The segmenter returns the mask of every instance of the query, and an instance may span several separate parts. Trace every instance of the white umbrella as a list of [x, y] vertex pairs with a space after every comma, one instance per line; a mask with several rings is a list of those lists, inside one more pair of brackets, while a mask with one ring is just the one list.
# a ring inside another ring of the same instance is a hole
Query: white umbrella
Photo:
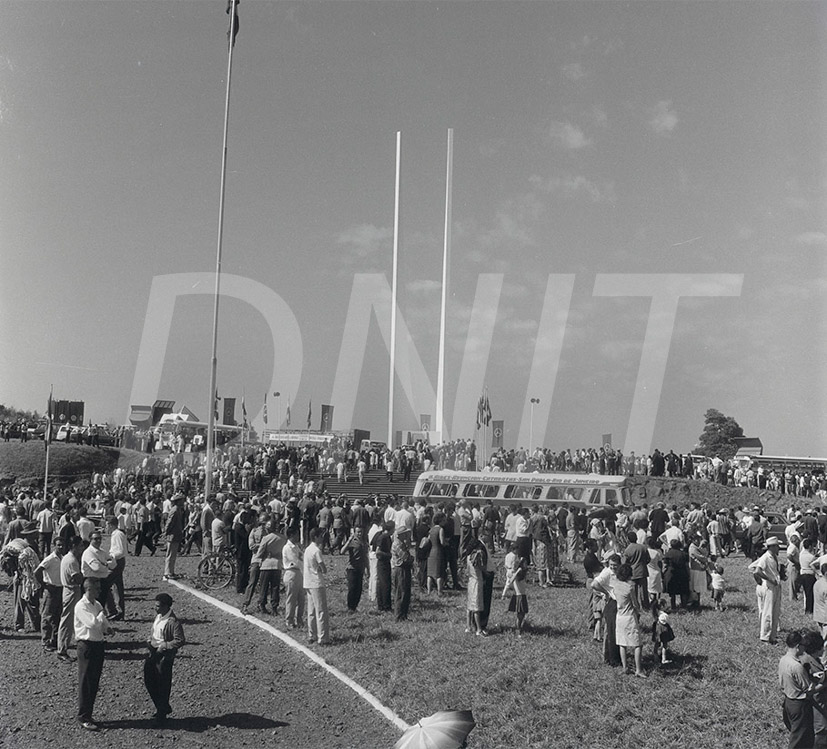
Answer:
[[470, 710], [461, 711], [442, 711], [423, 719], [407, 730], [395, 745], [394, 749], [459, 749], [464, 746], [467, 736], [476, 724]]

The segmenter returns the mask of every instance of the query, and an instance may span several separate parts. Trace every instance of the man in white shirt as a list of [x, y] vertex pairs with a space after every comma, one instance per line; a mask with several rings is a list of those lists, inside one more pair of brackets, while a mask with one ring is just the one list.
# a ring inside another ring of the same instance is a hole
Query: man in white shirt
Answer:
[[115, 560], [115, 565], [110, 574], [109, 581], [111, 594], [108, 598], [107, 603], [110, 619], [115, 620], [123, 620], [125, 616], [125, 595], [123, 578], [127, 551], [127, 538], [125, 532], [119, 528], [118, 518], [110, 517], [107, 523], [110, 533], [109, 554]]
[[62, 604], [62, 588], [60, 571], [64, 548], [62, 539], [58, 538], [54, 544], [54, 551], [44, 558], [35, 570], [35, 578], [42, 587], [41, 606], [41, 629], [43, 649], [50, 652], [57, 650], [57, 640]]
[[330, 637], [328, 607], [326, 593], [326, 569], [319, 544], [321, 534], [320, 529], [316, 528], [311, 531], [311, 542], [305, 550], [303, 569], [304, 587], [307, 593], [307, 612], [308, 642], [313, 643], [316, 639], [320, 645], [330, 644]]
[[774, 644], [777, 640], [780, 617], [781, 595], [781, 579], [778, 558], [780, 550], [780, 543], [777, 537], [770, 537], [766, 542], [766, 551], [757, 559], [749, 565], [749, 571], [753, 573], [756, 583], [756, 593], [760, 620], [760, 641]]
[[53, 535], [55, 530], [56, 520], [53, 509], [48, 505], [39, 511], [36, 517], [36, 522], [38, 531], [40, 551], [44, 557], [50, 554]]
[[116, 565], [115, 561], [109, 553], [101, 548], [102, 540], [102, 532], [95, 529], [90, 536], [90, 544], [81, 557], [81, 572], [84, 579], [96, 579], [99, 583], [100, 604], [105, 607], [110, 587], [110, 574]]
[[303, 562], [301, 549], [296, 542], [299, 537], [299, 531], [296, 527], [287, 531], [287, 540], [282, 550], [283, 581], [285, 588], [285, 617], [286, 625], [292, 629], [298, 628], [303, 617], [304, 602], [303, 583]]
[[83, 579], [80, 566], [83, 549], [83, 540], [78, 536], [71, 536], [69, 544], [69, 551], [61, 558], [60, 575], [62, 590], [62, 607], [57, 640], [57, 655], [59, 660], [66, 662], [71, 660], [68, 650], [74, 629], [74, 609], [82, 595], [82, 585]]
[[87, 516], [87, 511], [85, 507], [80, 507], [78, 510], [78, 519], [76, 523], [78, 534], [83, 539], [84, 543], [88, 545], [90, 541], [91, 535], [95, 529], [95, 525], [93, 521], [89, 520]]
[[84, 729], [97, 732], [98, 726], [93, 720], [92, 716], [104, 662], [104, 635], [110, 631], [110, 625], [98, 600], [100, 593], [100, 586], [97, 578], [89, 578], [84, 581], [84, 595], [74, 608], [74, 629], [77, 642], [78, 666], [78, 720]]

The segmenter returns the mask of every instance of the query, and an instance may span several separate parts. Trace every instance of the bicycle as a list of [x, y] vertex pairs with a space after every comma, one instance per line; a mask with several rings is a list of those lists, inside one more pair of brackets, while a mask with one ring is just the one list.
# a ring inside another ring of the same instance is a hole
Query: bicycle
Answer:
[[236, 563], [233, 549], [226, 547], [221, 547], [218, 551], [214, 551], [201, 560], [198, 565], [197, 572], [199, 584], [210, 590], [216, 590], [226, 587], [236, 577]]

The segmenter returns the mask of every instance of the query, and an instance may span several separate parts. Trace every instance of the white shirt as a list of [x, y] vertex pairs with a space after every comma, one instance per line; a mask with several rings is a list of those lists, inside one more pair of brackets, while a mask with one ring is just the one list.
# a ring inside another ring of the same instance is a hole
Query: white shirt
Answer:
[[81, 571], [84, 578], [107, 578], [111, 569], [115, 568], [115, 563], [110, 554], [102, 549], [96, 550], [91, 544], [83, 553], [81, 560]]
[[57, 556], [56, 552], [52, 552], [41, 561], [37, 569], [43, 569], [43, 579], [46, 584], [54, 586], [61, 586], [61, 557]]
[[284, 570], [293, 570], [302, 571], [302, 563], [301, 552], [298, 546], [289, 539], [285, 544], [282, 550], [282, 564]]
[[165, 615], [157, 614], [152, 626], [152, 631], [150, 639], [150, 642], [153, 647], [157, 649], [160, 644], [164, 642], [163, 633], [166, 624], [169, 618], [171, 612], [171, 608]]
[[125, 534], [122, 529], [117, 529], [112, 532], [110, 539], [110, 544], [109, 553], [115, 560], [124, 559], [127, 555], [127, 539]]
[[76, 640], [103, 641], [104, 635], [109, 629], [109, 625], [101, 605], [96, 601], [89, 602], [85, 594], [76, 605], [74, 611], [74, 631]]
[[305, 589], [316, 589], [326, 587], [325, 572], [325, 568], [320, 548], [315, 543], [311, 543], [305, 550], [303, 571], [304, 583]]

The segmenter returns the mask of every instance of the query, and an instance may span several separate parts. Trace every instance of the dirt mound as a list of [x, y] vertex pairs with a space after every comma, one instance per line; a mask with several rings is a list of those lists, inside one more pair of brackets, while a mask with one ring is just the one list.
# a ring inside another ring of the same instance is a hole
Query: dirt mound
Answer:
[[[92, 473], [113, 471], [119, 464], [128, 469], [139, 464], [146, 455], [132, 450], [113, 448], [99, 448], [83, 445], [53, 443], [50, 449], [50, 476], [64, 484], [70, 484], [81, 479], [88, 479]], [[7, 483], [17, 482], [22, 484], [42, 482], [45, 469], [45, 447], [42, 441], [22, 442], [0, 442], [0, 481]]]
[[[636, 476], [629, 479], [632, 490], [632, 501], [636, 504], [664, 502], [668, 508], [674, 505], [680, 508], [687, 506], [692, 502], [709, 505], [712, 510], [738, 508], [744, 505], [757, 506], [769, 511], [780, 511], [790, 504], [790, 499], [779, 492], [763, 489], [726, 486], [712, 482], [692, 480], [680, 478], [657, 478], [642, 476]], [[795, 498], [799, 505], [807, 503]]]

